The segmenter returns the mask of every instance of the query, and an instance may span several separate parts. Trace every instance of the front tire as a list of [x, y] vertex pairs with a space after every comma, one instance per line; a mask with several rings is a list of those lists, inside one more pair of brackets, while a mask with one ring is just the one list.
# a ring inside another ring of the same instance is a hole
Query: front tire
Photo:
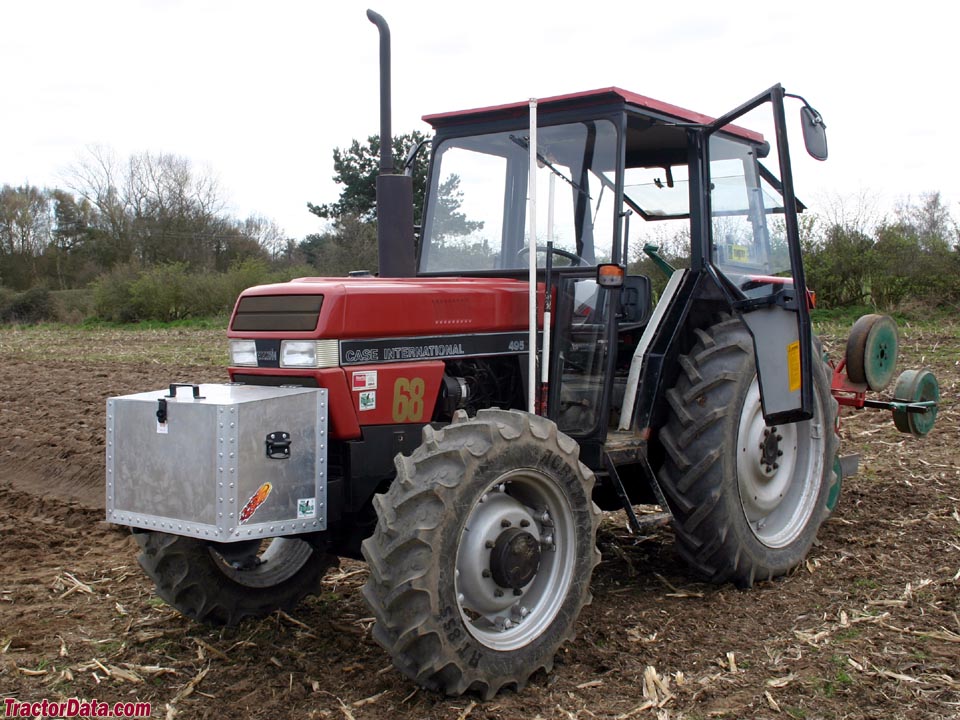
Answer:
[[831, 394], [825, 363], [814, 362], [814, 416], [813, 420], [767, 428], [762, 415], [752, 338], [742, 321], [727, 317], [707, 330], [697, 330], [698, 341], [689, 354], [681, 358], [682, 372], [675, 386], [666, 393], [671, 413], [659, 436], [666, 454], [658, 477], [672, 511], [678, 550], [691, 567], [707, 579], [719, 583], [729, 581], [746, 588], [759, 579], [770, 579], [788, 572], [803, 561], [823, 521], [829, 516], [829, 498], [839, 480], [833, 468], [839, 442], [835, 430], [837, 404]]
[[557, 648], [573, 636], [575, 620], [590, 598], [588, 582], [599, 557], [595, 539], [600, 513], [590, 498], [595, 476], [578, 459], [579, 447], [549, 420], [517, 411], [481, 410], [475, 419], [457, 422], [439, 431], [424, 427], [422, 444], [410, 457], [397, 457], [398, 475], [386, 494], [374, 498], [379, 521], [375, 532], [361, 546], [371, 572], [363, 593], [377, 619], [372, 635], [390, 654], [399, 670], [422, 686], [454, 696], [473, 690], [489, 700], [504, 686], [520, 688], [541, 668], [550, 671]]

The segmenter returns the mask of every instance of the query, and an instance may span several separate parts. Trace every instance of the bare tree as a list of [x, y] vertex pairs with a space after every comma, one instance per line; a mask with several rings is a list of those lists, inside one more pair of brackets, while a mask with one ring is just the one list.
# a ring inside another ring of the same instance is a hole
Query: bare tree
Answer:
[[122, 164], [109, 149], [97, 146], [88, 149], [82, 160], [69, 169], [67, 186], [96, 207], [118, 250], [117, 261], [136, 259], [146, 264], [180, 261], [199, 267], [214, 267], [217, 258], [224, 224], [224, 203], [215, 177], [210, 172], [196, 172], [187, 158], [171, 154], [146, 152], [133, 155]]

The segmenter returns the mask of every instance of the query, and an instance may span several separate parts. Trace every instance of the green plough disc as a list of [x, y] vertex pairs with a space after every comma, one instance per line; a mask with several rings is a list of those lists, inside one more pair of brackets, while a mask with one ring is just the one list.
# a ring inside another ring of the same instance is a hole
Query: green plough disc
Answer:
[[[901, 374], [895, 386], [894, 401], [909, 403], [933, 401], [939, 403], [940, 398], [939, 385], [933, 373], [927, 370], [907, 370]], [[930, 432], [934, 425], [937, 413], [937, 407], [935, 406], [922, 413], [917, 413], [894, 409], [893, 414], [894, 423], [899, 431], [913, 434], [920, 437], [924, 436]]]
[[853, 383], [866, 384], [872, 391], [880, 391], [889, 385], [894, 376], [898, 351], [898, 335], [896, 323], [887, 315], [869, 314], [858, 319], [851, 330], [846, 347], [846, 371], [849, 378]]

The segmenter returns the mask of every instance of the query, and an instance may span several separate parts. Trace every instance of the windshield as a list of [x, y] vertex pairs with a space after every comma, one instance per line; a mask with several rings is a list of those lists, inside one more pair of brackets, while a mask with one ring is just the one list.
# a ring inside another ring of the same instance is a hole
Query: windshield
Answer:
[[[436, 149], [423, 233], [420, 272], [436, 272], [520, 269], [527, 267], [530, 241], [527, 214], [527, 187], [529, 167], [529, 129], [523, 129], [443, 140]], [[537, 211], [537, 263], [542, 267], [547, 262], [544, 247], [549, 239], [560, 253], [554, 256], [554, 265], [591, 265], [608, 260], [612, 246], [614, 215], [614, 186], [608, 178], [615, 176], [617, 143], [615, 124], [604, 119], [538, 128]]]

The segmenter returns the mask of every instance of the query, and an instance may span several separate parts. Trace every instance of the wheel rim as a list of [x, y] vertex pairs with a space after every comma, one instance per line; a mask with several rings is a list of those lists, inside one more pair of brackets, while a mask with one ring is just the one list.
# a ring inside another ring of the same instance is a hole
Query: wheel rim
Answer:
[[273, 587], [291, 578], [307, 563], [314, 551], [308, 542], [294, 538], [275, 537], [266, 540], [208, 546], [211, 554], [217, 562], [218, 567], [223, 574], [239, 584], [253, 588]]
[[879, 316], [878, 321], [871, 327], [866, 340], [864, 363], [864, 372], [868, 385], [872, 390], [879, 391], [887, 387], [893, 378], [898, 352], [898, 337], [896, 325], [892, 319], [886, 316]]
[[[908, 403], [932, 401], [939, 403], [940, 399], [939, 385], [932, 372], [925, 370], [907, 370], [901, 374], [895, 387], [894, 400]], [[936, 420], [938, 407], [934, 406], [923, 413], [912, 413], [905, 410], [893, 410], [893, 418], [897, 429], [902, 432], [908, 432], [920, 437], [927, 435], [932, 429]]]
[[[469, 515], [461, 535], [456, 558], [455, 587], [458, 608], [468, 630], [480, 643], [495, 650], [508, 651], [523, 647], [545, 632], [560, 610], [574, 576], [575, 552], [575, 522], [570, 504], [563, 492], [549, 476], [532, 469], [518, 469], [503, 475], [484, 489]], [[540, 551], [533, 552], [534, 542]]]
[[754, 378], [745, 398], [738, 431], [737, 475], [741, 505], [752, 532], [765, 546], [779, 548], [789, 545], [802, 533], [814, 511], [822, 482], [825, 442], [820, 403], [817, 397], [814, 420], [768, 428], [763, 418], [758, 380]]

